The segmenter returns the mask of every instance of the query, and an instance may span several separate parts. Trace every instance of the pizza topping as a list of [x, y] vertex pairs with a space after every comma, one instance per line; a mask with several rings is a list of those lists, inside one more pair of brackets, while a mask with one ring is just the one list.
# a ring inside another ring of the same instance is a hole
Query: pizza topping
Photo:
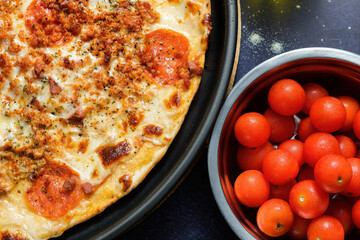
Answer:
[[189, 48], [190, 44], [188, 39], [183, 34], [167, 29], [161, 29], [148, 33], [146, 36], [146, 51], [140, 55], [141, 59], [146, 68], [149, 72], [159, 83], [168, 84], [170, 85], [181, 79], [189, 78], [188, 61]]
[[64, 191], [62, 192], [68, 192], [66, 193], [73, 191], [75, 189], [77, 181], [76, 177], [72, 176], [72, 177], [67, 178], [64, 183], [63, 186], [62, 185]]
[[85, 118], [87, 111], [84, 109], [80, 107], [78, 107], [71, 116], [67, 119], [69, 123], [78, 127], [82, 127], [83, 125], [83, 118]]
[[104, 166], [108, 166], [125, 156], [129, 155], [130, 154], [131, 146], [126, 140], [116, 144], [118, 145], [102, 147], [97, 151], [101, 159]]
[[130, 175], [128, 174], [127, 174], [123, 175], [123, 176], [119, 178], [119, 183], [122, 183], [123, 185], [122, 191], [125, 192], [129, 189], [132, 183], [132, 180]]
[[44, 110], [44, 106], [42, 106], [40, 102], [37, 98], [33, 98], [30, 103], [30, 105], [34, 107], [38, 110], [40, 111]]
[[48, 47], [56, 45], [62, 45], [69, 41], [73, 36], [77, 36], [81, 30], [81, 25], [84, 21], [86, 17], [84, 7], [88, 4], [86, 0], [77, 0], [79, 1], [71, 0], [60, 1], [44, 0], [34, 0], [29, 6], [26, 11], [25, 18], [25, 24], [28, 30], [31, 34], [29, 40], [30, 45], [35, 48], [42, 47]]
[[163, 130], [161, 127], [150, 124], [144, 127], [144, 131], [145, 135], [153, 135], [160, 136], [162, 134]]
[[82, 183], [82, 188], [84, 193], [86, 194], [84, 195], [88, 195], [94, 192], [95, 188], [91, 183], [87, 182], [83, 184]]
[[76, 183], [80, 180], [78, 174], [72, 171], [68, 166], [56, 162], [52, 162], [47, 164], [43, 170], [39, 172], [37, 176], [26, 193], [26, 198], [29, 205], [36, 213], [46, 218], [54, 219], [65, 215], [70, 210], [77, 206], [83, 197], [83, 192], [79, 184]]
[[198, 76], [201, 76], [203, 72], [203, 69], [198, 62], [189, 62], [189, 69], [191, 74], [194, 74]]
[[210, 14], [208, 13], [206, 13], [203, 18], [201, 22], [202, 24], [209, 27], [211, 26], [211, 22], [212, 18]]
[[4, 231], [6, 232], [1, 232], [0, 235], [0, 239], [3, 240], [27, 240], [29, 239], [24, 237], [19, 233], [12, 233], [8, 231]]
[[50, 93], [53, 95], [59, 94], [62, 90], [61, 86], [58, 85], [53, 78], [49, 77], [49, 78], [48, 82], [49, 80]]

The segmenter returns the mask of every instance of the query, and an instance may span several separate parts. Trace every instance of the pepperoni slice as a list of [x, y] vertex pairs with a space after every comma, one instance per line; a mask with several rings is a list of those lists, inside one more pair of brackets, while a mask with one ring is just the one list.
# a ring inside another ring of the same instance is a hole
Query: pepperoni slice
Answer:
[[73, 35], [77, 35], [80, 31], [80, 25], [76, 22], [70, 22], [61, 5], [55, 5], [51, 8], [47, 6], [50, 4], [43, 0], [34, 0], [28, 7], [25, 14], [25, 24], [27, 28], [30, 32], [32, 36], [30, 43], [32, 47], [45, 47], [57, 45], [60, 46], [69, 41]]
[[146, 46], [146, 50], [141, 57], [146, 66], [146, 68], [150, 73], [158, 82], [171, 85], [175, 83], [177, 80], [189, 78], [188, 61], [189, 48], [190, 44], [188, 39], [183, 34], [167, 29], [159, 29], [147, 34], [145, 40]]
[[84, 197], [84, 193], [79, 182], [79, 176], [68, 167], [65, 165], [53, 162], [48, 164], [38, 175], [26, 193], [28, 205], [38, 214], [46, 218], [53, 219], [58, 218], [66, 214], [70, 210], [74, 208]]

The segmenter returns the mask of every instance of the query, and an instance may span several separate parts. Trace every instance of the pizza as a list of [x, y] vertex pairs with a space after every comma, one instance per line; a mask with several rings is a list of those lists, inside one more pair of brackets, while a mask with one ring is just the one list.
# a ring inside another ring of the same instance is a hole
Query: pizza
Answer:
[[210, 0], [0, 0], [0, 205], [0, 239], [46, 239], [59, 236], [67, 229], [94, 216], [135, 188], [163, 156], [179, 130], [200, 83], [211, 27]]

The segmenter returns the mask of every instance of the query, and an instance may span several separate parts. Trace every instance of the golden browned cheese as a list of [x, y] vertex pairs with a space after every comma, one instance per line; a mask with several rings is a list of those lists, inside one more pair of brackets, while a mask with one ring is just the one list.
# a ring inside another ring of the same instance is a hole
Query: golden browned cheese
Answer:
[[[211, 28], [210, 4], [207, 0], [26, 0], [0, 1], [0, 239], [45, 239], [60, 235], [68, 228], [97, 214], [136, 187], [163, 156], [179, 130], [199, 85], [203, 71], [208, 38]], [[72, 194], [77, 203], [63, 211], [50, 201], [43, 205], [31, 201], [39, 189], [40, 201], [46, 201], [46, 194], [55, 194], [58, 189], [62, 204], [66, 204], [66, 196]], [[45, 176], [44, 171], [51, 166], [61, 166], [76, 176], [76, 181], [70, 177], [61, 180], [61, 174], [54, 176]], [[51, 206], [56, 214], [49, 216], [46, 206]], [[44, 184], [43, 188], [35, 184]]]

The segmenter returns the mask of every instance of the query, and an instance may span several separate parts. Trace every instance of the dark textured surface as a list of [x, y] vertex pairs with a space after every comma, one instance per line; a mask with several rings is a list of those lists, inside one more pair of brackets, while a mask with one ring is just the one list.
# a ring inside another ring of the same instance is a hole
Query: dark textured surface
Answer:
[[[236, 77], [237, 81], [252, 68], [267, 59], [285, 51], [306, 47], [331, 47], [346, 50], [360, 54], [360, 0], [241, 0], [242, 16], [242, 39], [239, 63]], [[226, 223], [218, 209], [212, 194], [208, 178], [206, 153], [204, 153], [188, 177], [172, 195], [154, 212], [142, 222], [126, 233], [119, 237], [119, 239], [156, 239], [160, 240], [183, 239], [237, 239]]]

